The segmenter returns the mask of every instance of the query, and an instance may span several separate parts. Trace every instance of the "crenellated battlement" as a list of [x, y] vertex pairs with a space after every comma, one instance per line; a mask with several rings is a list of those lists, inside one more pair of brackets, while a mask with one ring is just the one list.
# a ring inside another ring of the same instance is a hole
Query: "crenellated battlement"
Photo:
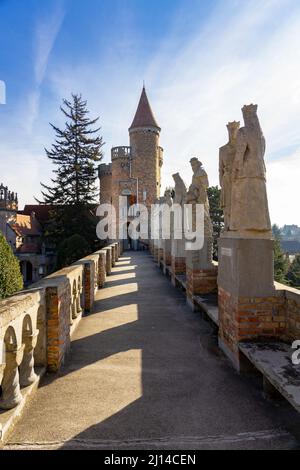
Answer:
[[111, 153], [111, 157], [112, 161], [121, 158], [131, 158], [132, 155], [131, 148], [130, 146], [120, 146], [112, 148]]
[[9, 190], [7, 186], [5, 187], [1, 182], [0, 189], [0, 207], [1, 209], [12, 210], [18, 210], [18, 197], [17, 193], [14, 192]]
[[104, 163], [99, 165], [98, 170], [99, 178], [100, 178], [104, 176], [108, 176], [112, 174], [112, 166], [110, 162], [110, 164], [106, 164]]

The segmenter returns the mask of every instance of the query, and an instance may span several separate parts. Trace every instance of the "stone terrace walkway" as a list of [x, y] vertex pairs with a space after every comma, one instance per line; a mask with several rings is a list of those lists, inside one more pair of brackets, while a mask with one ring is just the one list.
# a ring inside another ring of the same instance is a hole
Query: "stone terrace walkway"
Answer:
[[294, 428], [300, 429], [298, 416], [285, 402], [279, 405], [266, 401], [256, 380], [239, 376], [220, 353], [210, 325], [185, 305], [185, 299], [160, 272], [148, 253], [124, 253], [108, 280], [106, 288], [98, 292], [94, 313], [83, 319], [73, 339], [71, 353], [60, 374], [46, 376], [20, 422], [16, 427], [6, 448], [33, 449], [80, 448], [143, 449], [294, 448], [298, 446]]

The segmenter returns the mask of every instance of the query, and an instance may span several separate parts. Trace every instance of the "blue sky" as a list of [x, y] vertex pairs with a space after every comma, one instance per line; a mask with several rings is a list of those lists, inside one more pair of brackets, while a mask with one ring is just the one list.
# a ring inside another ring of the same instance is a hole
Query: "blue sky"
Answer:
[[201, 158], [209, 174], [211, 184], [218, 183], [218, 148], [227, 141], [226, 122], [241, 119], [241, 107], [252, 102], [259, 104], [259, 116], [267, 141], [268, 190], [272, 221], [279, 223], [300, 223], [299, 199], [300, 161], [300, 2], [296, 0], [45, 0], [0, 0], [0, 79], [6, 83], [6, 105], [0, 105], [0, 180], [20, 195], [20, 206], [34, 201], [33, 196], [39, 196], [39, 181], [48, 182], [51, 175], [51, 164], [47, 161], [43, 148], [51, 145], [54, 136], [48, 122], [63, 125], [59, 107], [63, 97], [69, 97], [71, 92], [81, 92], [87, 100], [92, 114], [100, 116], [103, 136], [106, 143], [104, 161], [109, 161], [111, 146], [128, 144], [128, 128], [134, 115], [144, 79], [152, 107], [162, 130], [161, 143], [165, 150], [165, 163], [163, 169], [163, 187], [172, 183], [171, 175], [179, 170], [188, 185], [191, 178], [189, 160], [193, 155]]

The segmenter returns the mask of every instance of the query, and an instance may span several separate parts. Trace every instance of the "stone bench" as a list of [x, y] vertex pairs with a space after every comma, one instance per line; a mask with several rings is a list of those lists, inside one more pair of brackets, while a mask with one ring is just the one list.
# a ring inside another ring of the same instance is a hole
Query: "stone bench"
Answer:
[[175, 277], [175, 281], [177, 286], [179, 287], [184, 291], [186, 291], [186, 275], [184, 274], [177, 274]]
[[272, 394], [274, 388], [278, 392], [300, 413], [300, 365], [294, 365], [292, 362], [292, 355], [295, 351], [288, 344], [281, 342], [267, 342], [265, 343], [240, 343], [239, 348], [242, 353], [247, 359], [263, 376], [264, 382], [265, 393]]
[[218, 327], [219, 325], [219, 310], [217, 302], [217, 297], [215, 297], [211, 295], [206, 295], [200, 296], [194, 295], [193, 300], [196, 306], [207, 315], [214, 324]]

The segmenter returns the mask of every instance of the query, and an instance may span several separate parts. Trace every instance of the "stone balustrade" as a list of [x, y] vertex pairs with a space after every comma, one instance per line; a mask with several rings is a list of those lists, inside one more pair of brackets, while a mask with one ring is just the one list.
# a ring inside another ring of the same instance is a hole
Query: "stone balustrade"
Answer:
[[0, 302], [0, 382], [1, 386], [0, 409], [6, 410], [14, 408], [24, 399], [21, 390], [35, 383], [37, 379], [35, 368], [40, 367], [51, 372], [56, 372], [62, 364], [70, 346], [71, 337], [83, 314], [91, 312], [97, 290], [104, 286], [107, 275], [111, 273], [111, 266], [112, 260], [117, 261], [120, 253], [120, 243], [116, 242], [78, 261], [72, 265], [54, 273], [33, 285], [30, 290], [23, 291]]
[[35, 365], [45, 366], [46, 360], [46, 355], [45, 351], [46, 345], [45, 314], [45, 291], [42, 289], [36, 289], [9, 298], [0, 302], [0, 380], [2, 391], [0, 402], [0, 408], [6, 410], [13, 408], [19, 404], [22, 400], [21, 388], [31, 385], [37, 379], [34, 370]]

